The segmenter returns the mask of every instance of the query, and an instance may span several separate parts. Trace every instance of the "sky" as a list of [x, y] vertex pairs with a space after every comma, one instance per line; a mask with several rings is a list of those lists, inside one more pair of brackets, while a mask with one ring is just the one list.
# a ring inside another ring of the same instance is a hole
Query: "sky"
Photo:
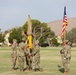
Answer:
[[29, 14], [31, 18], [32, 19], [36, 19], [42, 22], [50, 22], [63, 19], [64, 6], [66, 5], [67, 13], [67, 17], [70, 18], [76, 18], [76, 0], [0, 0], [0, 27], [1, 31], [5, 31], [11, 29], [15, 27], [23, 26], [24, 23], [26, 23], [28, 16]]

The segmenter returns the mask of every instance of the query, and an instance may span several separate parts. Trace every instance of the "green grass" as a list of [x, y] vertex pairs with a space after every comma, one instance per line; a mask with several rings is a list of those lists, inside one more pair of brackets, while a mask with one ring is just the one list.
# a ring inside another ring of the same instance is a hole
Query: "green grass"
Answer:
[[[62, 47], [46, 47], [40, 48], [41, 50], [40, 55], [41, 53], [41, 66], [43, 67], [44, 71], [45, 72], [38, 72], [40, 71], [34, 72], [24, 71], [23, 73], [19, 73], [17, 70], [13, 71], [11, 69], [12, 65], [11, 58], [11, 47], [0, 47], [0, 75], [65, 75], [59, 71], [60, 67], [57, 66], [61, 66], [62, 67], [61, 59], [59, 51], [61, 48]], [[71, 65], [71, 70], [69, 74], [66, 75], [76, 75], [76, 48], [75, 47], [71, 49], [72, 51], [72, 57], [70, 65]], [[16, 66], [17, 68], [18, 65], [18, 61]], [[25, 66], [26, 68], [26, 65]]]

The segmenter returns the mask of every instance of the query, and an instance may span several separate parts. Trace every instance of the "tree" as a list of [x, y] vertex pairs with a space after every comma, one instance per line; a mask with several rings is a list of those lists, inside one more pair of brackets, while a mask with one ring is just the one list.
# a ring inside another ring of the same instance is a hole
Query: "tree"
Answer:
[[18, 28], [16, 28], [12, 29], [9, 37], [9, 42], [12, 43], [13, 41], [13, 39], [17, 39], [17, 42], [20, 43], [22, 38], [22, 28], [20, 27]]
[[53, 38], [52, 41], [52, 45], [55, 46], [59, 46], [59, 43], [58, 43], [56, 38]]
[[3, 42], [4, 40], [4, 36], [1, 32], [0, 34], [0, 42]]
[[76, 34], [75, 36], [76, 32], [76, 28], [72, 28], [67, 34], [67, 38], [71, 43], [75, 43], [76, 41]]
[[[51, 34], [50, 26], [49, 28], [46, 22], [45, 24], [44, 22], [42, 23], [38, 20], [31, 20], [32, 22], [32, 30], [33, 40], [40, 40], [40, 42], [42, 42], [46, 40], [47, 36]], [[27, 21], [23, 26], [23, 29], [26, 33], [27, 31]]]

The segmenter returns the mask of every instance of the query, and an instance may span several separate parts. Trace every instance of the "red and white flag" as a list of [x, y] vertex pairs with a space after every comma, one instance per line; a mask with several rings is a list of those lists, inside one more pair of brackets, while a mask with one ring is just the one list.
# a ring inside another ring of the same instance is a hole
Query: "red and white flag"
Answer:
[[68, 23], [66, 13], [66, 5], [64, 8], [64, 15], [63, 19], [62, 30], [61, 36], [63, 39], [65, 34], [66, 28], [68, 25]]

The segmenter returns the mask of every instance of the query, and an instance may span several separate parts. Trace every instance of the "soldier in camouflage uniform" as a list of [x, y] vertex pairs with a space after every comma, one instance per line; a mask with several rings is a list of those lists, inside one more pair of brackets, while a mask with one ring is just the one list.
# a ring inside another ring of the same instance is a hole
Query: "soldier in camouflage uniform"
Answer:
[[15, 39], [13, 39], [12, 50], [11, 54], [13, 67], [12, 68], [12, 69], [16, 69], [15, 68], [17, 57], [17, 40]]
[[42, 71], [42, 69], [40, 65], [40, 48], [38, 44], [39, 44], [38, 40], [36, 41], [35, 42], [35, 46], [33, 50], [33, 54], [32, 52], [33, 58], [32, 69], [35, 71], [37, 65], [40, 71]]
[[[29, 61], [28, 55], [25, 55], [26, 66], [26, 70], [29, 70], [29, 64], [28, 59]], [[25, 32], [23, 30], [22, 33], [22, 37], [26, 39], [25, 45], [26, 43], [27, 45], [27, 36]], [[28, 52], [29, 50], [28, 49], [30, 48], [27, 48]]]
[[70, 69], [70, 65], [71, 53], [71, 47], [68, 42], [69, 41], [66, 41], [63, 48], [60, 52], [61, 54], [62, 62], [64, 69], [64, 73], [68, 73]]
[[28, 54], [27, 49], [27, 44], [25, 44], [26, 40], [25, 38], [22, 38], [22, 41], [19, 45], [18, 58], [18, 64], [20, 71], [20, 72], [24, 70], [24, 66], [25, 56], [26, 55]]

